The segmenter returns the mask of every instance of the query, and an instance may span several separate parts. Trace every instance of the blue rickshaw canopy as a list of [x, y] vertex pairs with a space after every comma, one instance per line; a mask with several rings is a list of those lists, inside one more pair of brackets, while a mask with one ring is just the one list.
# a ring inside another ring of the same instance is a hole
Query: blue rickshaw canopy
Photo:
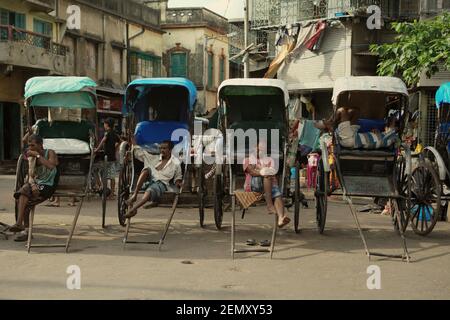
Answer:
[[[126, 92], [125, 98], [125, 102], [127, 101], [127, 97], [130, 89], [135, 88], [141, 87], [144, 89], [153, 87], [176, 86], [184, 87], [188, 91], [189, 97], [189, 109], [191, 113], [193, 111], [197, 100], [197, 91], [196, 87], [192, 81], [188, 79], [184, 78], [179, 78], [175, 77], [173, 78], [152, 78], [138, 79], [131, 82], [128, 86]], [[124, 108], [123, 113], [127, 114], [130, 112], [128, 104], [124, 102]]]
[[438, 109], [445, 103], [449, 103], [450, 105], [450, 82], [446, 82], [441, 85], [436, 93], [436, 106]]
[[93, 80], [87, 77], [75, 77], [53, 76], [49, 76], [45, 77], [33, 77], [26, 82], [24, 98], [29, 101], [29, 106], [42, 107], [77, 108], [96, 108], [96, 99], [95, 88], [97, 85]]

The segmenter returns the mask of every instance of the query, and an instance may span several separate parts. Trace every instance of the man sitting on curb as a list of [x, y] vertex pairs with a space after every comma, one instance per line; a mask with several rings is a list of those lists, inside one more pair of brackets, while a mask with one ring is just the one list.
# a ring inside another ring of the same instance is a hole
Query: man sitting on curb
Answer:
[[[133, 217], [137, 214], [137, 210], [150, 200], [154, 203], [157, 203], [164, 192], [167, 191], [171, 181], [173, 180], [178, 188], [181, 188], [182, 180], [182, 174], [180, 162], [177, 158], [172, 155], [172, 150], [174, 146], [171, 141], [163, 141], [160, 146], [160, 160], [154, 168], [148, 167], [143, 169], [139, 177], [135, 191], [128, 201], [128, 205], [130, 206], [134, 205], [124, 217], [129, 218]], [[139, 192], [145, 184], [146, 182], [145, 193], [141, 200], [135, 204]]]

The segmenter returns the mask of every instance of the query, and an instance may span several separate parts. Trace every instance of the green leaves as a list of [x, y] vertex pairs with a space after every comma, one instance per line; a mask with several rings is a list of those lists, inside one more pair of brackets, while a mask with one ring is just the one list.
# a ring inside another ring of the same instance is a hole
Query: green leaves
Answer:
[[389, 44], [373, 45], [370, 46], [370, 51], [378, 54], [380, 58], [377, 73], [382, 76], [400, 76], [410, 86], [416, 86], [423, 71], [429, 77], [439, 71], [439, 65], [449, 70], [450, 66], [450, 13], [446, 12], [430, 20], [424, 20], [411, 22], [395, 22], [391, 24], [391, 28], [398, 34], [394, 43]]

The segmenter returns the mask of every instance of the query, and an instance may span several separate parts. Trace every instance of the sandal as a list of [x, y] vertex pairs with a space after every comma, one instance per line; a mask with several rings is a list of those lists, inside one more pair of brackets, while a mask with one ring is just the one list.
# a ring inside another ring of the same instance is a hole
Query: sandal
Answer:
[[263, 240], [260, 242], [260, 246], [265, 247], [269, 247], [271, 244], [272, 243], [268, 240]]
[[246, 242], [246, 245], [253, 246], [257, 245], [256, 244], [256, 240], [252, 239], [248, 239]]
[[290, 218], [286, 216], [285, 218], [284, 216], [282, 223], [278, 224], [279, 229], [280, 228], [284, 228], [283, 227], [290, 223], [291, 219]]
[[11, 232], [18, 233], [16, 232], [21, 232], [25, 230], [25, 227], [21, 225], [15, 224], [14, 225], [10, 227], [8, 231]]

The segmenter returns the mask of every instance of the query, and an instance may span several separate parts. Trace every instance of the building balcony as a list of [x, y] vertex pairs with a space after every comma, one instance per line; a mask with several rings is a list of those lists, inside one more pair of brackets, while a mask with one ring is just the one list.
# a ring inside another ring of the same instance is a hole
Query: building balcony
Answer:
[[229, 28], [227, 19], [205, 8], [174, 8], [166, 10], [166, 19], [164, 27], [179, 26], [201, 26], [208, 27], [220, 33], [225, 34], [227, 33]]
[[384, 18], [393, 19], [415, 19], [425, 15], [434, 15], [450, 9], [450, 0], [252, 0], [252, 8], [251, 17], [253, 29], [268, 29], [309, 20], [336, 18], [346, 16], [363, 15], [367, 16], [367, 8], [372, 5], [376, 5], [381, 9], [381, 13]]
[[55, 10], [55, 1], [57, 0], [23, 0], [23, 2], [27, 4], [31, 9], [38, 11], [42, 11], [48, 13]]
[[73, 54], [69, 52], [68, 48], [62, 45], [53, 42], [51, 38], [47, 36], [16, 28], [11, 26], [0, 25], [0, 64], [4, 64], [9, 65], [47, 70], [52, 73], [59, 74], [66, 74], [70, 65], [73, 65]]

